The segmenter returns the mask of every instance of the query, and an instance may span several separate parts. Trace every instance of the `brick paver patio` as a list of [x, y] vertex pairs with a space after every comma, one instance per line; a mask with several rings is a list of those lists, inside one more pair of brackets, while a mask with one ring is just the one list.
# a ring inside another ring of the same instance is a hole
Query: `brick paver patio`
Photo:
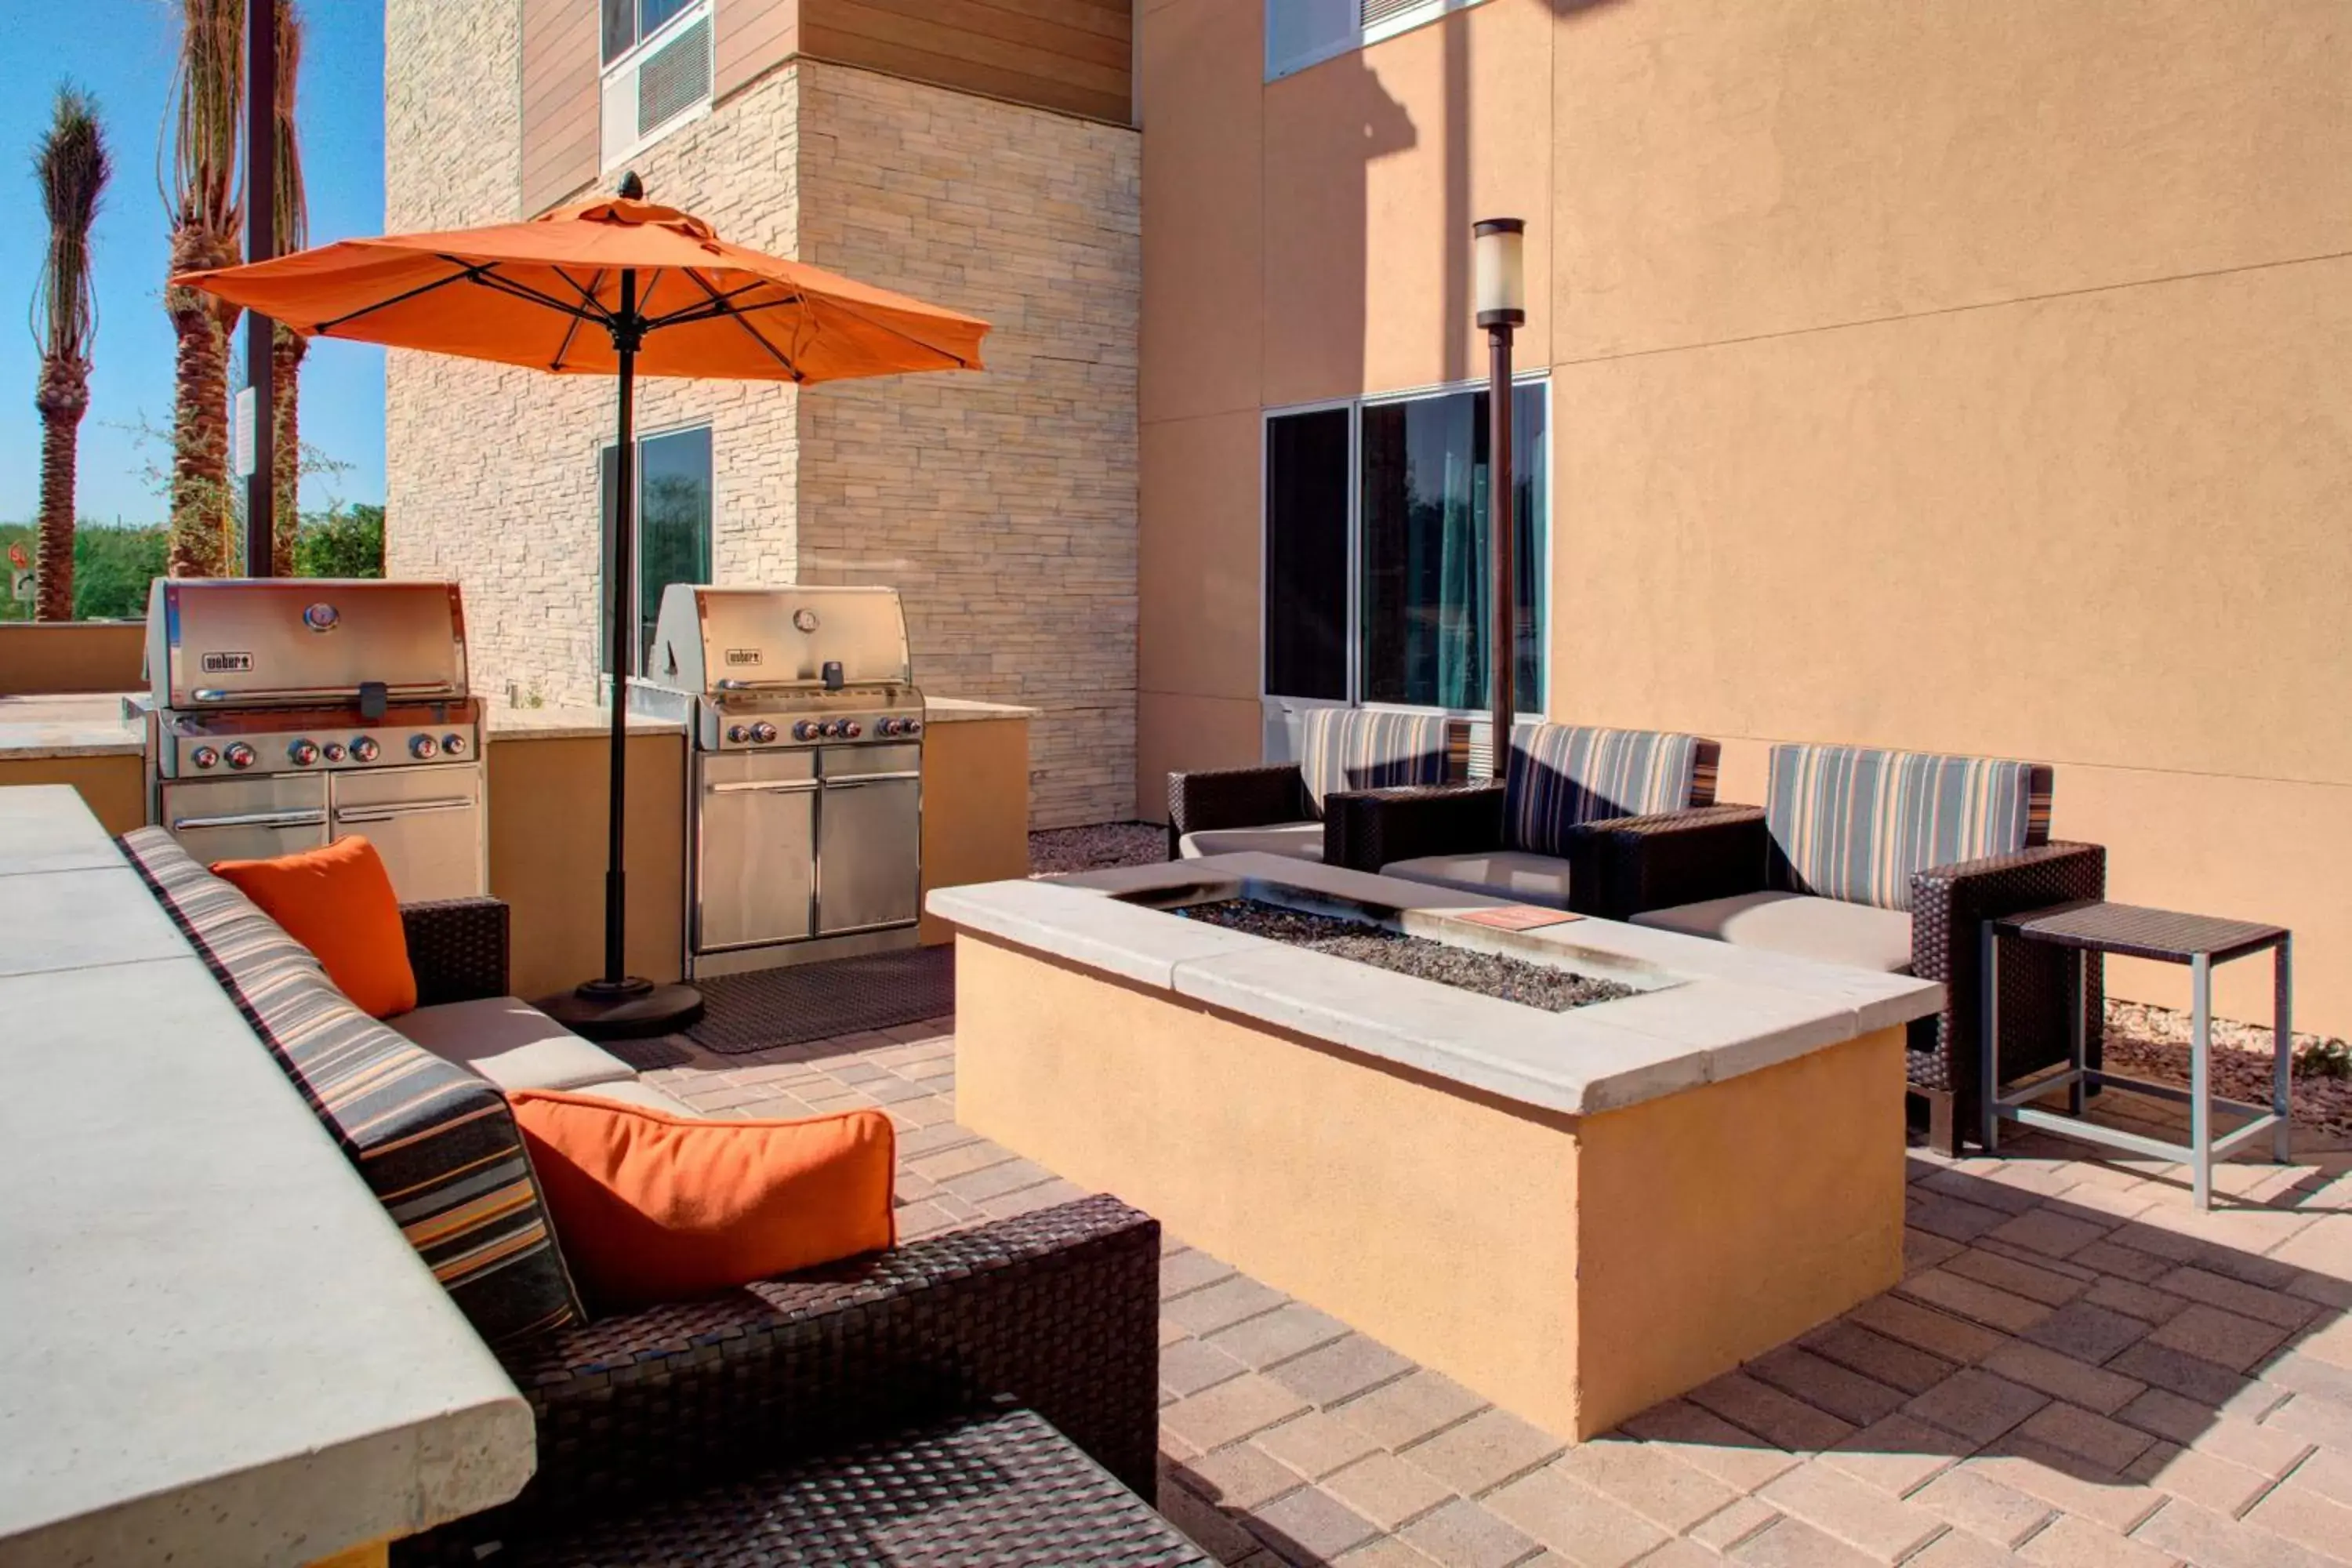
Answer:
[[[2216, 1181], [2228, 1198], [2210, 1215], [2189, 1207], [2183, 1172], [2149, 1162], [2089, 1158], [2086, 1147], [2036, 1134], [2002, 1159], [1950, 1162], [1913, 1151], [1907, 1277], [1900, 1288], [1596, 1441], [1572, 1448], [1362, 1335], [1170, 1237], [1161, 1282], [1162, 1510], [1223, 1563], [1380, 1567], [1748, 1563], [1752, 1568], [1840, 1568], [1843, 1565], [2281, 1568], [2352, 1561], [2352, 1152], [2315, 1152], [2291, 1167], [2233, 1163]], [[902, 1229], [909, 1237], [1080, 1196], [1076, 1185], [963, 1130], [953, 1120], [952, 1019], [730, 1058], [705, 1055], [646, 1076], [714, 1114], [786, 1117], [866, 1104], [886, 1107], [900, 1127]], [[2112, 1094], [2102, 1116], [2168, 1121], [2168, 1106]]]

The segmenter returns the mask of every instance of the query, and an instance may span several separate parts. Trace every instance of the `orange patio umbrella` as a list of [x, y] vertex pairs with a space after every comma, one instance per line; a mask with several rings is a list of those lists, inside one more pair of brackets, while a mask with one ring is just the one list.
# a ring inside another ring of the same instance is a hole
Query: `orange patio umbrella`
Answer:
[[[525, 223], [344, 241], [250, 265], [182, 274], [173, 280], [217, 295], [301, 332], [531, 367], [557, 374], [610, 374], [617, 378], [617, 495], [625, 500], [635, 493], [634, 384], [636, 375], [771, 380], [802, 384], [937, 370], [978, 370], [986, 321], [719, 239], [708, 223], [677, 209], [649, 203], [633, 174], [615, 195], [581, 202]], [[688, 986], [655, 984], [625, 972], [625, 680], [615, 677], [612, 702], [604, 973], [550, 1008], [580, 1032], [608, 1037], [668, 1032], [698, 1016], [701, 998]], [[630, 505], [618, 504], [606, 574], [613, 670], [627, 669], [630, 646], [627, 566], [635, 521]]]

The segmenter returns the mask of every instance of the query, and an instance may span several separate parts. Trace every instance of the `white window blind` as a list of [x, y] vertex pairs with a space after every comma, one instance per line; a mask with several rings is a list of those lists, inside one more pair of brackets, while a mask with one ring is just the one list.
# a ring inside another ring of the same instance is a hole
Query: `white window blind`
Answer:
[[1416, 27], [1481, 0], [1265, 0], [1265, 79], [1271, 81], [1337, 56]]

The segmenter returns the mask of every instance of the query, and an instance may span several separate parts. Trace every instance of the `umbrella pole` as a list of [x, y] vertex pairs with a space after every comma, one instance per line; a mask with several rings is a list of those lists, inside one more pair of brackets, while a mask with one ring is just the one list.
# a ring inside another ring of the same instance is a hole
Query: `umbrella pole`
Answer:
[[636, 460], [634, 441], [634, 387], [635, 357], [646, 326], [638, 309], [635, 269], [625, 269], [620, 276], [619, 310], [611, 330], [618, 360], [616, 457], [609, 559], [605, 563], [611, 679], [607, 867], [606, 875], [604, 974], [546, 1005], [548, 1013], [565, 1026], [592, 1038], [639, 1037], [673, 1032], [691, 1025], [704, 1010], [700, 994], [683, 984], [659, 984], [627, 974], [625, 954], [625, 854], [627, 681], [635, 645], [632, 601]]

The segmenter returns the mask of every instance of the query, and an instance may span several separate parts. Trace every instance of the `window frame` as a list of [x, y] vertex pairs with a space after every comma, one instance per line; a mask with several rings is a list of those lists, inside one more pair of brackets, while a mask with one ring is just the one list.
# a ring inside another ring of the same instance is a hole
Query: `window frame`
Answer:
[[[1262, 711], [1270, 704], [1289, 704], [1296, 708], [1335, 707], [1475, 719], [1491, 718], [1490, 711], [1365, 700], [1363, 627], [1362, 410], [1490, 389], [1488, 379], [1480, 378], [1262, 408], [1257, 492], [1259, 508], [1256, 684]], [[1349, 410], [1347, 699], [1338, 701], [1270, 691], [1266, 687], [1266, 625], [1271, 586], [1265, 566], [1271, 529], [1268, 487], [1272, 458], [1271, 422], [1277, 418], [1334, 409]], [[1557, 571], [1558, 501], [1556, 405], [1549, 366], [1514, 373], [1513, 391], [1538, 385], [1542, 390], [1545, 429], [1541, 442], [1547, 483], [1542, 529], [1545, 576], [1537, 583], [1537, 662], [1540, 689], [1539, 707], [1527, 708], [1525, 691], [1514, 691], [1520, 703], [1516, 719], [1542, 721], [1556, 697], [1551, 581]]]
[[[672, 134], [711, 115], [717, 99], [717, 0], [691, 0], [648, 36], [641, 32], [633, 44], [612, 60], [600, 65], [598, 79], [598, 136], [600, 174], [608, 174]], [[699, 102], [672, 116], [651, 132], [635, 137], [612, 156], [604, 156], [603, 118], [607, 97], [616, 78], [633, 72], [646, 56], [660, 49], [698, 19], [708, 20], [711, 27], [711, 88]], [[629, 0], [641, 16], [643, 0]], [[599, 58], [602, 54], [601, 16]]]
[[[1360, 24], [1361, 0], [1349, 0], [1358, 18], [1339, 41], [1277, 61], [1272, 54], [1273, 29], [1269, 24], [1264, 28], [1268, 51], [1264, 62], [1264, 81], [1271, 83], [1426, 25], [1455, 12], [1483, 4], [1485, 0], [1425, 0], [1368, 27]], [[1264, 0], [1266, 6], [1282, 4], [1285, 0]]]
[[[592, 656], [599, 689], [609, 695], [612, 672], [605, 667], [611, 635], [608, 569], [611, 544], [604, 516], [604, 466], [607, 455], [615, 452], [618, 444], [607, 436], [599, 436], [591, 453], [599, 503], [596, 550], [594, 647]], [[706, 416], [682, 419], [634, 433], [640, 458], [633, 472], [642, 491], [644, 479], [643, 448], [646, 442], [697, 430], [709, 432], [710, 458], [709, 484], [709, 500], [707, 542], [711, 580], [719, 577], [719, 548], [721, 498], [715, 421]], [[634, 614], [642, 612], [644, 534], [640, 514], [632, 525], [629, 596]], [[632, 637], [633, 664], [644, 659], [641, 637]], [[631, 668], [628, 679], [642, 679], [642, 668]]]

